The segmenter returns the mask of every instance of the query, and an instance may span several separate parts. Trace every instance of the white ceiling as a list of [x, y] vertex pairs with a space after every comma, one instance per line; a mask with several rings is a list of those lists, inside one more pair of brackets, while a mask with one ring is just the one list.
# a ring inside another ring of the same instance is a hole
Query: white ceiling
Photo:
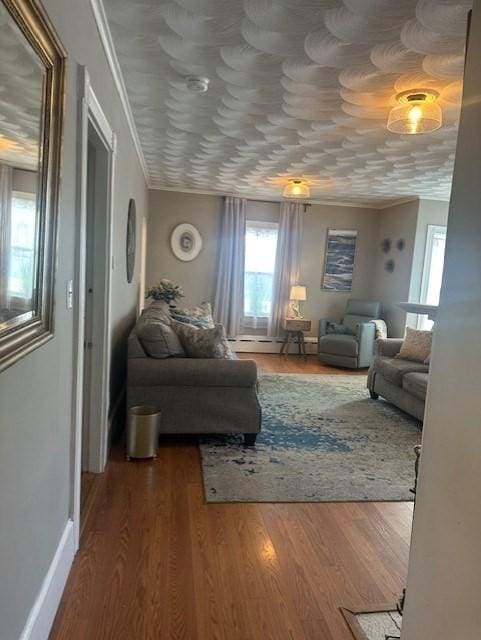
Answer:
[[[435, 199], [449, 198], [461, 94], [467, 12], [471, 1], [415, 0], [179, 0], [170, 2], [130, 0], [103, 0], [150, 177], [151, 187], [241, 194], [260, 197], [279, 197], [287, 177], [308, 177], [315, 183], [310, 192], [315, 199], [378, 205], [413, 196]], [[396, 93], [415, 88], [432, 88], [439, 91], [444, 117], [443, 127], [434, 133], [412, 136], [394, 134], [386, 130], [386, 121]], [[185, 87], [185, 77], [190, 74], [206, 75], [211, 80], [207, 94], [193, 95]]]

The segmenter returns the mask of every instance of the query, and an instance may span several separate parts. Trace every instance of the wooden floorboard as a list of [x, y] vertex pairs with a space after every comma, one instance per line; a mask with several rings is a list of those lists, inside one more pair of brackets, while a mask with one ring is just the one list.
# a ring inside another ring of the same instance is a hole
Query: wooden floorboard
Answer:
[[327, 365], [321, 363], [316, 355], [300, 356], [296, 354], [287, 355], [239, 353], [237, 356], [242, 359], [255, 359], [260, 373], [298, 373], [311, 374], [316, 373], [326, 375], [367, 375], [367, 369], [354, 370], [344, 369]]
[[89, 514], [95, 503], [95, 497], [100, 478], [99, 474], [88, 472], [82, 472], [81, 475], [80, 509], [80, 537], [82, 537], [85, 529], [85, 525], [88, 519]]
[[[412, 513], [412, 503], [246, 504], [206, 504], [204, 500], [199, 452], [194, 440], [163, 442], [156, 461], [126, 462], [120, 448], [113, 450], [105, 474], [98, 478], [93, 503], [88, 513], [81, 544], [49, 640], [353, 640], [339, 609], [395, 601], [405, 584]], [[302, 366], [302, 357], [266, 354], [255, 356], [261, 372], [335, 373], [309, 356]]]

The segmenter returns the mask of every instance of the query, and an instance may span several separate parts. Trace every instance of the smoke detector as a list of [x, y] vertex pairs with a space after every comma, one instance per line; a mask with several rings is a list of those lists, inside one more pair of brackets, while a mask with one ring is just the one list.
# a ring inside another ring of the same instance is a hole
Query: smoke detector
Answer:
[[186, 79], [186, 85], [188, 90], [192, 93], [205, 93], [208, 89], [209, 84], [210, 80], [206, 77], [196, 76], [188, 76]]

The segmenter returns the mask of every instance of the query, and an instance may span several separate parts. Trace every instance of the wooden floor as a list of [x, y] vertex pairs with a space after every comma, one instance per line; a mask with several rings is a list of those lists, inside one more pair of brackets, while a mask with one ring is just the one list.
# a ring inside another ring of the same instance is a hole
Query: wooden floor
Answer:
[[311, 374], [315, 373], [327, 375], [367, 375], [367, 369], [355, 370], [347, 370], [322, 364], [319, 360], [317, 356], [313, 355], [302, 356], [294, 355], [283, 356], [275, 354], [259, 354], [241, 353], [237, 356], [242, 359], [256, 359], [259, 373], [298, 373]]
[[81, 515], [80, 528], [80, 535], [82, 535], [89, 518], [89, 514], [95, 505], [95, 497], [102, 475], [89, 472], [81, 472], [81, 498], [80, 511]]
[[[411, 503], [274, 504], [204, 504], [198, 447], [192, 441], [163, 443], [156, 461], [126, 462], [120, 449], [113, 451], [106, 472], [98, 479], [93, 505], [88, 513], [81, 544], [49, 639], [56, 640], [353, 640], [338, 607], [377, 604], [396, 600], [405, 582], [412, 513]], [[256, 356], [261, 371], [298, 371], [299, 361], [290, 356], [280, 366], [278, 356]], [[311, 358], [300, 371], [328, 373]]]

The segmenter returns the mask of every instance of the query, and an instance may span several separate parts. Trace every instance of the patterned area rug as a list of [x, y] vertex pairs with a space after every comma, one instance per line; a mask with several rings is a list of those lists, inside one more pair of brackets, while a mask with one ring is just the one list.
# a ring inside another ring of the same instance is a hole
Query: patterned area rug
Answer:
[[206, 502], [319, 502], [342, 501], [391, 501], [412, 500], [410, 489], [414, 482], [414, 460], [413, 447], [421, 441], [421, 424], [382, 400], [374, 401], [370, 399], [364, 376], [333, 376], [293, 374], [260, 375], [260, 398], [263, 410], [262, 430], [254, 447], [244, 447], [240, 436], [211, 437], [202, 439], [200, 444]]
[[395, 607], [384, 606], [370, 611], [353, 610], [340, 608], [348, 625], [353, 635], [356, 640], [400, 640], [402, 623], [402, 618]]

